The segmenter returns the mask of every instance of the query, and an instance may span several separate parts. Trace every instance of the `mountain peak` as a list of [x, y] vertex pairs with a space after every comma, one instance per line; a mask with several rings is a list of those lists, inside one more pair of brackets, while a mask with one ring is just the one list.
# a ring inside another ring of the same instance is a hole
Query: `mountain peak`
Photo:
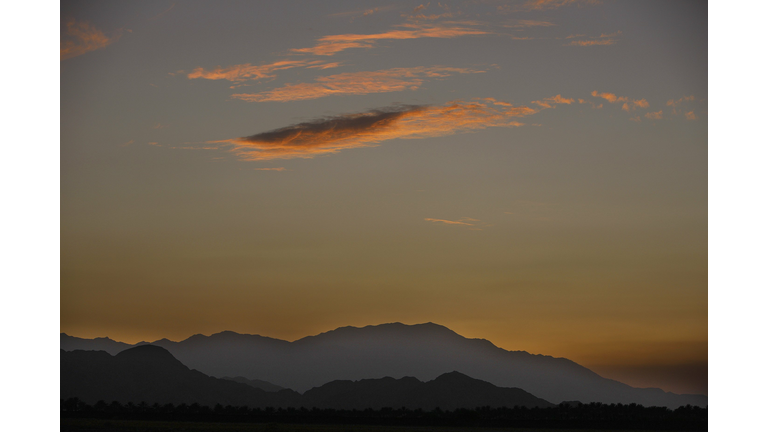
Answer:
[[162, 347], [150, 344], [146, 344], [123, 350], [114, 357], [124, 360], [143, 362], [160, 363], [179, 365], [184, 366], [181, 362], [172, 355], [169, 351]]

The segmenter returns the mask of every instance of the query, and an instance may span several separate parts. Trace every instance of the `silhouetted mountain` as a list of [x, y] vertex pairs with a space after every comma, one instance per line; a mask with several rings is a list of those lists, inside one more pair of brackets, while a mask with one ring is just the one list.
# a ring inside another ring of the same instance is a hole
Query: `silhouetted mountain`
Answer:
[[356, 381], [334, 381], [308, 391], [304, 394], [302, 403], [306, 406], [336, 409], [364, 409], [368, 408], [379, 409], [387, 407], [431, 410], [437, 407], [444, 410], [453, 410], [459, 408], [473, 409], [478, 407], [489, 406], [493, 408], [517, 406], [547, 408], [555, 405], [517, 388], [500, 388], [486, 382], [474, 379], [458, 372], [452, 372], [441, 375], [434, 380], [424, 383], [412, 377], [371, 379]]
[[222, 377], [222, 379], [228, 380], [241, 383], [246, 384], [252, 387], [257, 388], [269, 392], [276, 392], [284, 389], [284, 388], [270, 383], [266, 381], [255, 379], [253, 380], [242, 377]]
[[498, 387], [456, 372], [445, 374], [432, 381], [425, 383], [410, 377], [400, 379], [386, 378], [355, 381], [334, 381], [301, 395], [291, 390], [269, 392], [232, 381], [210, 377], [186, 367], [163, 348], [151, 345], [144, 345], [123, 351], [114, 357], [103, 351], [61, 351], [61, 399], [76, 397], [91, 405], [99, 400], [138, 403], [186, 403], [212, 406], [216, 404], [257, 407], [292, 407], [350, 409], [382, 408], [387, 407], [431, 410], [437, 407], [447, 410], [485, 406], [498, 407], [549, 407], [553, 405], [520, 389]]
[[114, 356], [102, 351], [61, 351], [60, 367], [61, 371], [60, 395], [63, 400], [74, 396], [88, 403], [94, 403], [98, 400], [141, 403], [198, 403], [202, 405], [245, 405], [253, 407], [278, 406], [293, 406], [301, 398], [299, 394], [290, 390], [269, 393], [241, 383], [210, 377], [196, 370], [190, 370], [163, 348], [151, 345], [142, 345], [121, 352]]
[[239, 376], [263, 379], [275, 384], [302, 392], [336, 380], [361, 380], [387, 376], [397, 378], [411, 376], [423, 381], [429, 381], [447, 372], [458, 371], [500, 387], [517, 387], [554, 403], [571, 400], [610, 403], [636, 403], [648, 406], [666, 406], [672, 408], [688, 404], [706, 407], [708, 397], [701, 395], [678, 395], [657, 389], [639, 389], [605, 378], [567, 359], [502, 349], [483, 339], [467, 339], [445, 327], [431, 323], [415, 325], [394, 323], [360, 328], [346, 327], [291, 342], [255, 335], [244, 335], [228, 331], [207, 336], [195, 335], [181, 342], [174, 342], [164, 339], [153, 343], [167, 349], [185, 364], [214, 376]]
[[65, 333], [60, 333], [60, 348], [67, 351], [84, 350], [105, 351], [110, 354], [114, 355], [122, 351], [135, 346], [126, 343], [115, 341], [107, 337], [103, 337], [92, 339], [86, 339], [70, 336]]

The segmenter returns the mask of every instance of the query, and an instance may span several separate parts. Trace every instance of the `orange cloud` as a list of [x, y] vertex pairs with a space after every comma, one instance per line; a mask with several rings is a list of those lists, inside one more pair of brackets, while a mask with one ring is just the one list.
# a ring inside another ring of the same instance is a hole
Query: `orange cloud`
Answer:
[[[586, 100], [579, 98], [578, 100], [579, 104], [586, 104], [586, 103], [590, 104], [593, 109], [601, 109], [603, 106], [603, 104], [596, 105], [594, 102], [587, 100]], [[596, 94], [598, 92], [592, 92]]]
[[401, 91], [409, 89], [413, 90], [421, 86], [425, 78], [446, 77], [456, 73], [481, 73], [485, 71], [466, 69], [435, 66], [434, 67], [396, 68], [386, 70], [345, 73], [317, 78], [314, 83], [288, 84], [279, 88], [255, 94], [233, 94], [233, 98], [254, 102], [277, 101], [283, 102], [288, 101], [314, 99], [334, 95], [350, 94], [355, 95]]
[[60, 60], [65, 60], [99, 49], [104, 48], [118, 39], [119, 35], [113, 38], [109, 38], [103, 32], [86, 22], [78, 22], [73, 19], [68, 21], [67, 20], [65, 36], [69, 39], [60, 41]]
[[327, 43], [321, 43], [314, 47], [297, 49], [291, 49], [292, 52], [309, 54], [320, 55], [333, 55], [338, 52], [353, 48], [372, 48], [373, 44], [353, 42], [331, 42]]
[[331, 55], [350, 48], [372, 48], [374, 41], [385, 39], [399, 40], [421, 38], [452, 38], [467, 35], [478, 35], [489, 34], [489, 32], [468, 27], [456, 26], [409, 24], [403, 24], [398, 27], [404, 27], [409, 30], [393, 30], [376, 34], [353, 34], [331, 35], [320, 38], [316, 46], [308, 48], [292, 49], [291, 52], [319, 55]]
[[[618, 96], [612, 93], [599, 93], [598, 91], [594, 91], [590, 94], [594, 97], [602, 98], [611, 103], [619, 103], [623, 101], [622, 110], [629, 112], [637, 108], [649, 108], [649, 102], [645, 99], [636, 100], [623, 96]], [[595, 108], [594, 103], [580, 99], [579, 98], [579, 103], [585, 103], [589, 102]], [[602, 103], [601, 105], [596, 108], [602, 108]]]
[[353, 19], [359, 17], [371, 15], [375, 13], [389, 11], [397, 8], [397, 5], [390, 5], [392, 6], [377, 7], [370, 9], [354, 11], [342, 12], [329, 15], [327, 16], [332, 17], [344, 17], [351, 16]]
[[633, 110], [638, 107], [643, 108], [649, 108], [649, 103], [644, 99], [640, 99], [642, 100], [632, 100], [631, 102], [627, 102], [623, 104], [622, 109], [628, 112], [631, 110]]
[[537, 100], [532, 102], [544, 108], [554, 108], [554, 104], [570, 104], [574, 102], [574, 99], [568, 99], [564, 98], [559, 94], [553, 97], [545, 98], [541, 101]]
[[462, 218], [456, 221], [440, 219], [430, 218], [426, 218], [423, 220], [433, 222], [437, 222], [450, 225], [458, 225], [473, 226], [476, 224], [465, 222], [466, 221], [478, 221], [477, 219], [467, 218]]
[[225, 68], [218, 67], [212, 70], [206, 70], [201, 67], [195, 69], [186, 76], [190, 79], [201, 79], [218, 80], [222, 79], [234, 82], [241, 82], [251, 80], [258, 80], [268, 78], [273, 78], [275, 71], [311, 65], [315, 62], [311, 63], [305, 60], [282, 60], [270, 64], [255, 66], [250, 64], [236, 65]]
[[573, 41], [563, 46], [599, 46], [612, 45], [616, 43], [616, 40], [612, 39], [604, 39], [602, 40], [583, 40]]
[[596, 5], [600, 4], [600, 0], [530, 0], [521, 7], [527, 10], [543, 10], [554, 9], [570, 5], [576, 5], [580, 6], [587, 5]]
[[697, 118], [693, 111], [689, 111], [691, 112], [685, 113], [686, 120], [696, 120]]
[[508, 24], [504, 27], [518, 28], [541, 27], [555, 26], [556, 24], [547, 21], [529, 20], [515, 20], [513, 24]]
[[683, 102], [686, 101], [686, 102], [695, 100], [694, 96], [692, 95], [690, 96], [685, 96], [681, 98], [676, 101], [671, 99], [665, 104], [668, 106], [673, 106], [673, 107], [677, 106]]
[[662, 111], [660, 110], [661, 111], [646, 113], [645, 116], [646, 118], [654, 120], [660, 120], [662, 117]]
[[590, 94], [594, 97], [599, 97], [604, 99], [611, 103], [622, 102], [628, 101], [628, 97], [617, 97], [615, 94], [611, 93], [599, 93], [596, 91], [594, 91]]
[[334, 62], [332, 63], [328, 63], [320, 64], [309, 66], [307, 66], [307, 68], [311, 68], [326, 69], [340, 67], [342, 63], [338, 62]]
[[223, 147], [227, 147], [241, 158], [247, 160], [263, 160], [305, 158], [336, 153], [346, 149], [375, 146], [381, 142], [394, 139], [419, 139], [443, 136], [491, 127], [511, 127], [524, 125], [513, 119], [539, 112], [528, 107], [510, 107], [496, 108], [494, 99], [483, 102], [454, 101], [441, 106], [403, 106], [361, 113], [336, 116], [290, 126], [245, 137], [208, 142]]

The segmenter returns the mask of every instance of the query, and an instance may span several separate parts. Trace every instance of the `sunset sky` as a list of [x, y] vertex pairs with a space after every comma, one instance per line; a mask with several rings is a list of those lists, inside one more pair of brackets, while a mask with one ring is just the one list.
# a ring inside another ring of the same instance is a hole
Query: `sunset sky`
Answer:
[[80, 338], [105, 337], [131, 343], [229, 330], [291, 340], [348, 325], [435, 322], [467, 337], [487, 339], [502, 348], [569, 358], [607, 377], [642, 387], [652, 386], [679, 393], [707, 393], [708, 291], [708, 64], [707, 1], [488, 0], [444, 2], [67, 1], [61, 4], [60, 83], [61, 248], [60, 331]]

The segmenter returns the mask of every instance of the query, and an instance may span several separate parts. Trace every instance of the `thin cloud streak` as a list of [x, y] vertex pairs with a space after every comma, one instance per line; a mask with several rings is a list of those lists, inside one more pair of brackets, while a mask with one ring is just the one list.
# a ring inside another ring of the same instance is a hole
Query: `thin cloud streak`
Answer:
[[386, 32], [374, 34], [346, 34], [325, 36], [317, 40], [318, 44], [314, 47], [294, 49], [290, 52], [328, 56], [352, 48], [372, 48], [375, 41], [388, 39], [393, 40], [398, 40], [424, 38], [453, 38], [468, 35], [485, 35], [491, 32], [468, 27], [437, 25], [407, 24], [402, 24], [397, 27], [404, 27], [404, 30], [391, 30]]
[[677, 106], [684, 102], [694, 101], [695, 99], [694, 95], [690, 95], [692, 96], [685, 96], [677, 100], [677, 101], [671, 99], [665, 104], [668, 106], [676, 107]]
[[[606, 100], [611, 103], [619, 103], [623, 101], [622, 110], [629, 112], [637, 108], [649, 108], [649, 102], [644, 98], [639, 100], [631, 99], [627, 97], [623, 96], [618, 96], [612, 93], [599, 93], [598, 91], [594, 91], [590, 94], [594, 97], [602, 98]], [[582, 101], [580, 98], [580, 104]]]
[[476, 219], [467, 218], [463, 218], [459, 220], [456, 221], [440, 219], [430, 218], [425, 218], [424, 221], [436, 222], [451, 225], [455, 225], [474, 226], [474, 224], [472, 223], [465, 222], [462, 220], [469, 220], [476, 221]]
[[532, 103], [536, 104], [544, 108], [554, 108], [558, 104], [570, 104], [574, 102], [574, 99], [564, 98], [559, 94], [558, 95], [540, 100], [532, 101]]
[[521, 7], [526, 10], [546, 10], [555, 9], [566, 6], [571, 5], [583, 6], [586, 5], [598, 5], [602, 3], [598, 0], [530, 0]]
[[455, 101], [439, 106], [398, 106], [361, 113], [343, 115], [319, 119], [245, 137], [209, 142], [229, 149], [243, 160], [261, 160], [307, 158], [335, 153], [346, 149], [375, 146], [384, 141], [395, 139], [419, 139], [443, 136], [491, 127], [512, 127], [524, 125], [515, 119], [533, 114], [540, 110], [522, 106], [515, 106], [489, 98], [475, 102]]
[[225, 68], [218, 67], [212, 70], [206, 70], [200, 66], [187, 74], [187, 78], [192, 79], [225, 80], [237, 83], [252, 80], [258, 80], [276, 77], [273, 72], [299, 67], [305, 67], [320, 66], [321, 62], [310, 62], [306, 60], [283, 60], [268, 64], [253, 66], [249, 64], [236, 65]]
[[616, 43], [616, 39], [603, 39], [599, 40], [583, 40], [573, 41], [563, 46], [601, 46], [612, 45]]
[[625, 102], [628, 101], [628, 97], [619, 97], [616, 95], [612, 93], [598, 93], [598, 91], [594, 91], [590, 94], [594, 97], [599, 97], [604, 99], [611, 103], [621, 102]]
[[104, 48], [114, 42], [119, 38], [119, 34], [113, 38], [109, 38], [102, 32], [87, 22], [82, 21], [78, 22], [73, 19], [66, 22], [66, 31], [65, 35], [71, 39], [60, 41], [60, 61], [66, 60], [98, 49]]
[[388, 11], [398, 8], [400, 6], [394, 5], [389, 5], [391, 6], [377, 7], [373, 8], [364, 10], [360, 10], [343, 12], [336, 13], [328, 15], [330, 17], [348, 17], [357, 18], [372, 15], [376, 13]]
[[509, 26], [514, 27], [523, 27], [527, 28], [532, 27], [544, 27], [555, 26], [556, 24], [547, 21], [529, 20], [517, 20], [517, 23]]
[[282, 102], [300, 100], [314, 99], [334, 95], [360, 95], [374, 93], [392, 92], [417, 89], [422, 85], [425, 79], [447, 77], [453, 74], [481, 73], [485, 71], [472, 69], [436, 66], [432, 67], [396, 68], [386, 70], [345, 73], [317, 78], [314, 83], [288, 84], [279, 88], [254, 94], [233, 94], [232, 98], [253, 102], [277, 101]]

